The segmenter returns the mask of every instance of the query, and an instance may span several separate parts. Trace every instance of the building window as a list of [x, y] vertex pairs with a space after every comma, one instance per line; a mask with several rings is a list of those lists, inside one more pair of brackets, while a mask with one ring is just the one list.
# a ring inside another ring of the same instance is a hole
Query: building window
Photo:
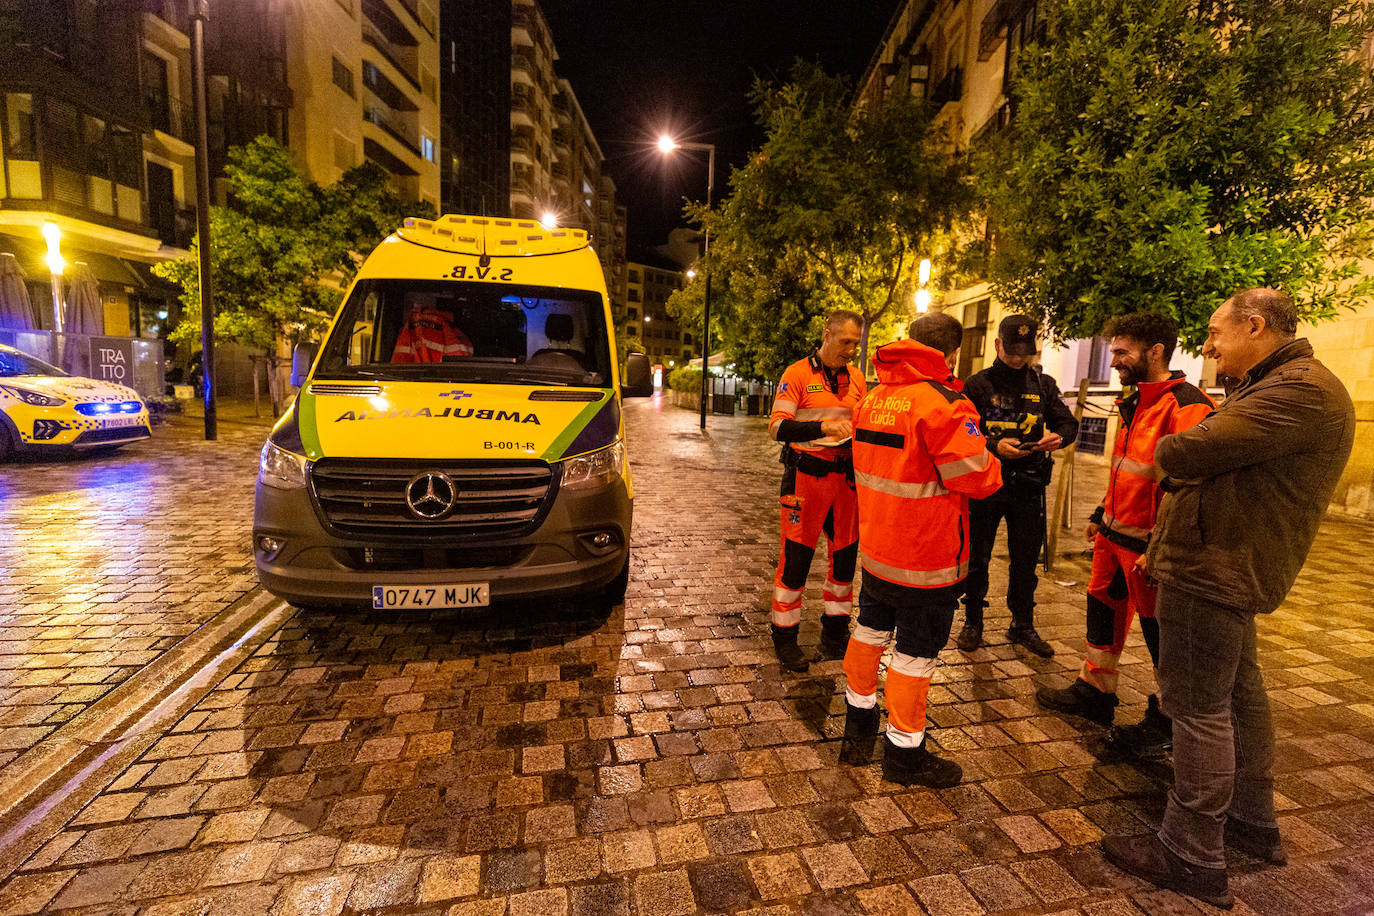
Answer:
[[332, 57], [332, 79], [334, 84], [348, 94], [351, 98], [355, 97], [354, 78], [353, 71], [337, 57]]
[[333, 136], [333, 145], [334, 163], [342, 172], [352, 168], [357, 164], [357, 148], [355, 143], [346, 137], [336, 132]]
[[639, 283], [641, 279], [640, 272], [636, 269], [629, 269], [629, 281], [635, 283]]
[[10, 159], [21, 160], [37, 160], [34, 132], [33, 98], [31, 94], [23, 93], [11, 93], [6, 96], [4, 148], [5, 156]]
[[426, 135], [422, 134], [420, 141], [421, 154], [424, 159], [430, 162], [436, 162], [436, 151], [434, 141]]

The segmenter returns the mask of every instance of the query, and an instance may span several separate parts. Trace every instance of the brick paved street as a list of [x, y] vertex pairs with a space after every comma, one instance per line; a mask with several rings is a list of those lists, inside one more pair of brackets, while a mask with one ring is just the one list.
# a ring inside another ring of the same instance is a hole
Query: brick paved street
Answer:
[[156, 441], [133, 444], [104, 457], [77, 457], [58, 461], [30, 459], [0, 467], [0, 529], [8, 533], [0, 547], [0, 767], [28, 749], [257, 584], [248, 549], [256, 459], [266, 431], [260, 426], [225, 423], [217, 443], [203, 442], [203, 427], [183, 419], [155, 428]]
[[[1122, 875], [1104, 863], [1095, 843], [1105, 831], [1145, 831], [1161, 815], [1169, 768], [1098, 760], [1099, 727], [1040, 714], [1032, 697], [1037, 683], [1066, 683], [1080, 663], [1085, 564], [1062, 563], [1041, 586], [1040, 626], [1060, 655], [1043, 661], [1005, 644], [1005, 608], [989, 609], [989, 646], [970, 656], [947, 649], [930, 696], [934, 737], [966, 770], [963, 786], [938, 792], [883, 783], [877, 765], [856, 769], [836, 763], [844, 686], [839, 661], [815, 663], [806, 676], [783, 674], [771, 659], [766, 611], [776, 547], [777, 454], [760, 419], [713, 417], [703, 438], [695, 414], [653, 402], [626, 406], [637, 492], [632, 583], [623, 609], [552, 603], [421, 614], [299, 612], [0, 885], [0, 916], [45, 912], [180, 914], [692, 914], [1184, 914], [1210, 910]], [[5, 544], [0, 689], [7, 748], [27, 747], [172, 637], [211, 615], [253, 584], [247, 537], [258, 428], [227, 429], [218, 448], [194, 441], [190, 429], [104, 461], [5, 468], [3, 521], [24, 538]], [[1291, 864], [1276, 870], [1237, 855], [1231, 875], [1239, 914], [1374, 913], [1374, 568], [1350, 557], [1374, 537], [1374, 523], [1331, 518], [1286, 608], [1261, 622], [1261, 653], [1279, 730], [1281, 820]], [[1137, 720], [1152, 686], [1147, 653], [1135, 634], [1124, 658], [1121, 721]], [[802, 643], [817, 642], [820, 589], [809, 589]], [[1095, 499], [1100, 469], [1083, 459], [1079, 510]], [[992, 594], [1005, 587], [1005, 562], [995, 561]]]

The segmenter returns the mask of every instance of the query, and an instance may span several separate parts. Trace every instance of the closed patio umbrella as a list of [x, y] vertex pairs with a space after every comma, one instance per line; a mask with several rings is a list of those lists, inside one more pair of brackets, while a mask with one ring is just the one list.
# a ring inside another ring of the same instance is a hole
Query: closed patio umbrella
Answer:
[[86, 338], [104, 334], [103, 307], [96, 279], [89, 266], [83, 262], [76, 262], [66, 299], [63, 328], [67, 335], [63, 349], [62, 368], [74, 375], [88, 376], [91, 372], [89, 342]]
[[37, 327], [37, 319], [24, 281], [25, 275], [16, 258], [11, 253], [0, 253], [0, 328], [14, 330], [29, 330]]

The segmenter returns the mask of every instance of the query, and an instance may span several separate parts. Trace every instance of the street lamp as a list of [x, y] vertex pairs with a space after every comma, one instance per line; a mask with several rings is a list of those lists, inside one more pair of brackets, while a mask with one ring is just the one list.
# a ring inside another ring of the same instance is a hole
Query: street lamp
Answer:
[[[63, 330], [62, 313], [62, 278], [65, 267], [65, 260], [60, 252], [61, 230], [57, 223], [52, 221], [46, 221], [42, 224], [41, 231], [47, 245], [46, 264], [50, 271], [52, 299], [55, 332], [59, 333]], [[57, 343], [56, 337], [54, 341], [54, 349]]]
[[194, 0], [192, 7], [192, 85], [196, 135], [195, 162], [197, 177], [197, 226], [199, 241], [199, 285], [201, 304], [201, 323], [203, 392], [205, 437], [207, 441], [217, 439], [217, 414], [214, 381], [214, 342], [213, 338], [214, 308], [212, 290], [210, 216], [210, 190], [208, 153], [207, 97], [204, 54], [204, 27], [208, 14], [208, 0]]
[[[710, 299], [711, 277], [708, 269], [705, 274], [703, 331], [702, 336], [702, 383], [700, 413], [700, 428], [704, 430], [706, 426], [707, 402], [709, 387], [710, 329]], [[662, 154], [667, 155], [678, 149], [704, 151], [708, 152], [708, 167], [706, 204], [708, 212], [711, 208], [714, 178], [715, 145], [709, 144], [686, 142], [678, 142], [668, 135], [662, 135], [658, 141], [658, 148]], [[709, 251], [710, 235], [708, 223], [704, 231], [704, 241], [702, 254], [703, 270]]]

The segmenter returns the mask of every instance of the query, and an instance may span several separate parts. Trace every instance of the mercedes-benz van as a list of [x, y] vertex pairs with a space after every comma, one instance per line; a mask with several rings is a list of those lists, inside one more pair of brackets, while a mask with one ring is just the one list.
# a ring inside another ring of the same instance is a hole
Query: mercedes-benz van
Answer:
[[394, 610], [486, 606], [494, 599], [556, 593], [593, 593], [621, 601], [628, 581], [633, 489], [625, 451], [621, 397], [651, 394], [648, 360], [632, 353], [622, 388], [602, 267], [582, 229], [548, 229], [533, 221], [451, 215], [435, 220], [410, 219], [366, 258], [320, 346], [297, 345], [291, 379], [300, 390], [290, 409], [276, 424], [260, 454], [252, 542], [260, 582], [276, 595], [302, 605], [358, 604]]

